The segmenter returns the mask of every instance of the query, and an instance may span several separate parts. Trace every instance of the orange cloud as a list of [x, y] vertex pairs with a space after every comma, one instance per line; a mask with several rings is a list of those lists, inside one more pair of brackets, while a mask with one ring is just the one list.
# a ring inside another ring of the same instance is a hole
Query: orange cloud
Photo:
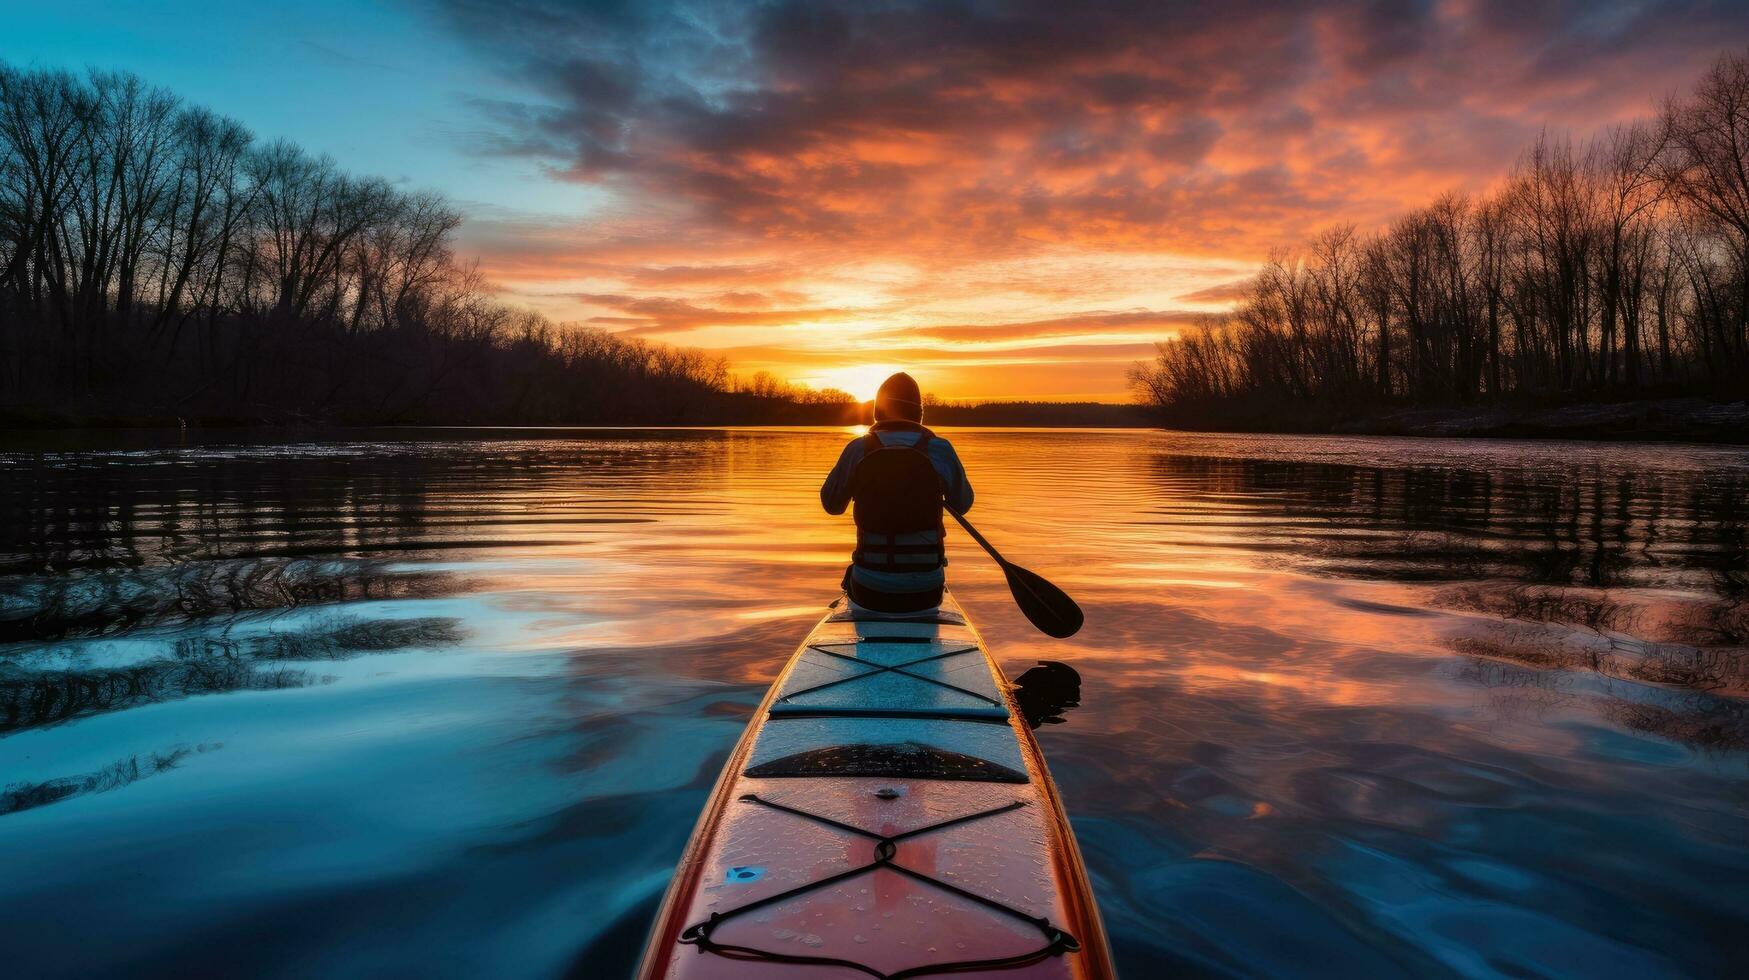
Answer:
[[[1144, 336], [1167, 336], [1194, 314], [1233, 302], [1239, 282], [1271, 246], [1290, 245], [1339, 220], [1372, 227], [1448, 188], [1477, 190], [1498, 179], [1539, 129], [1588, 131], [1646, 109], [1728, 46], [1749, 44], [1749, 6], [1696, 0], [1676, 11], [1626, 0], [1544, 5], [1505, 2], [1301, 4], [1247, 0], [1192, 6], [1133, 0], [1072, 4], [1033, 0], [993, 4], [779, 0], [754, 6], [720, 0], [578, 5], [554, 0], [436, 0], [445, 22], [529, 93], [525, 100], [477, 101], [489, 132], [483, 150], [537, 159], [559, 178], [596, 188], [605, 203], [581, 222], [502, 216], [463, 229], [486, 274], [555, 315], [713, 347], [797, 379], [826, 366], [891, 360], [901, 348], [935, 366], [943, 394], [1021, 397], [1075, 391], [1123, 399], [1124, 357], [1145, 355]], [[1035, 359], [1057, 355], [1056, 376]]]
[[[575, 298], [584, 303], [620, 311], [625, 315], [589, 317], [591, 322], [625, 325], [630, 333], [677, 333], [715, 326], [765, 326], [837, 320], [855, 315], [854, 311], [826, 308], [804, 309], [718, 309], [702, 307], [680, 299], [609, 294], [580, 294]], [[764, 300], [751, 294], [739, 294], [729, 305], [760, 305]]]
[[1115, 313], [1093, 312], [1071, 316], [1015, 323], [972, 324], [928, 326], [905, 331], [907, 335], [947, 341], [973, 341], [994, 342], [1043, 337], [1070, 337], [1095, 331], [1103, 333], [1119, 329], [1129, 332], [1141, 332], [1144, 328], [1157, 334], [1174, 331], [1193, 322], [1199, 314], [1173, 311], [1162, 312], [1142, 310]]

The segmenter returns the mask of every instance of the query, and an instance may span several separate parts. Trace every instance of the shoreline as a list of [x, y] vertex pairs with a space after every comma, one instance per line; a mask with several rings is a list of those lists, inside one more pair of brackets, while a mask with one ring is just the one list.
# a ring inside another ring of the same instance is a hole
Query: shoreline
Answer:
[[[864, 405], [792, 405], [739, 417], [675, 416], [648, 418], [609, 417], [558, 421], [548, 419], [515, 421], [412, 418], [388, 419], [337, 419], [286, 415], [186, 417], [154, 413], [127, 414], [56, 412], [0, 408], [0, 434], [142, 430], [232, 431], [246, 429], [322, 430], [410, 428], [649, 428], [672, 427], [748, 428], [779, 426], [838, 426], [867, 424], [869, 408]], [[943, 427], [990, 428], [1158, 428], [1155, 416], [1139, 406], [1107, 403], [994, 403], [973, 406], [949, 405], [931, 406], [926, 415], [930, 424]]]
[[1312, 408], [1235, 414], [1207, 426], [1173, 412], [1162, 425], [1184, 431], [1259, 434], [1396, 436], [1422, 438], [1517, 439], [1749, 445], [1749, 401], [1722, 402], [1698, 398], [1671, 398], [1618, 402], [1591, 402], [1549, 407], [1472, 407], [1410, 408], [1355, 414]]
[[[1696, 397], [1610, 403], [1587, 403], [1545, 408], [1501, 407], [1415, 408], [1356, 414], [1319, 409], [1238, 413], [1213, 420], [1184, 411], [1167, 414], [1132, 406], [1108, 405], [1101, 412], [1071, 411], [1054, 418], [1050, 411], [1019, 413], [943, 407], [929, 422], [943, 428], [1038, 429], [1085, 428], [1137, 428], [1201, 433], [1393, 436], [1418, 438], [1515, 439], [1749, 445], [1749, 401], [1717, 402]], [[216, 418], [192, 419], [153, 415], [119, 416], [0, 412], [0, 441], [37, 436], [166, 431], [214, 434], [244, 432], [318, 433], [406, 429], [533, 430], [833, 427], [864, 424], [864, 420], [809, 413], [762, 419], [605, 419], [570, 422], [468, 422], [451, 420], [337, 421], [300, 418]]]

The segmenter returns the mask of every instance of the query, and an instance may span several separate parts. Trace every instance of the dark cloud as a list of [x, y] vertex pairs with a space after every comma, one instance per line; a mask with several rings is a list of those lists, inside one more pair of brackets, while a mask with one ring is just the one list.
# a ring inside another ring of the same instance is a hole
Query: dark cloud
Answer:
[[[481, 152], [529, 157], [563, 179], [587, 183], [610, 201], [588, 225], [566, 233], [508, 222], [467, 232], [493, 275], [577, 295], [595, 321], [651, 333], [893, 315], [869, 327], [877, 335], [896, 327], [962, 348], [1029, 337], [1110, 331], [1131, 315], [1130, 329], [1171, 329], [1176, 313], [1099, 313], [1100, 309], [1228, 301], [1230, 286], [1182, 293], [1185, 279], [1150, 290], [1146, 271], [1100, 276], [1104, 293], [1076, 295], [1089, 256], [1134, 255], [1253, 261], [1339, 221], [1370, 228], [1446, 189], [1478, 190], [1500, 177], [1540, 130], [1586, 136], [1601, 126], [1650, 111], [1661, 96], [1687, 85], [1721, 50], [1749, 45], [1749, 4], [1738, 0], [1348, 0], [1311, 4], [1279, 0], [1105, 0], [914, 0], [427, 0], [439, 18], [527, 96], [473, 103], [481, 124], [468, 138]], [[1067, 297], [1044, 314], [1018, 300], [977, 322], [927, 328], [930, 294], [955, 311], [982, 295], [969, 268], [1075, 250], [1046, 289]]]
[[[989, 247], [1016, 236], [1210, 245], [1205, 230], [1257, 237], [1259, 221], [1291, 229], [1396, 192], [1390, 183], [1364, 180], [1368, 167], [1457, 173], [1478, 163], [1441, 146], [1481, 129], [1491, 153], [1551, 121], [1524, 114], [1527, 104], [1646, 105], [1661, 92], [1645, 85], [1646, 68], [1676, 60], [1689, 72], [1721, 45], [1749, 41], [1749, 5], [1712, 3], [1439, 4], [1428, 0], [1356, 0], [1337, 4], [1103, 2], [880, 2], [876, 0], [771, 0], [764, 2], [573, 3], [556, 0], [448, 0], [438, 5], [450, 23], [540, 96], [524, 105], [484, 104], [502, 133], [489, 148], [540, 156], [571, 177], [686, 201], [697, 219], [768, 236], [911, 244], [967, 229]], [[1300, 162], [1306, 141], [1342, 174], [1320, 173]], [[1228, 192], [1249, 197], [1248, 215], [1234, 219]]]

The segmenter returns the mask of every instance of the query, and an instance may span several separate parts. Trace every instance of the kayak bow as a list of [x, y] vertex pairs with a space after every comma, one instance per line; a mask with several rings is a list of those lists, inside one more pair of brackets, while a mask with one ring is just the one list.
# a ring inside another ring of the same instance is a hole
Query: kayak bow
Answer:
[[1110, 978], [1110, 957], [1077, 847], [1035, 739], [1017, 710], [1006, 679], [950, 595], [940, 609], [909, 617], [858, 618], [842, 598], [805, 639], [767, 694], [717, 782], [657, 916], [640, 972], [644, 978], [857, 977], [899, 978], [970, 972], [1003, 977]]

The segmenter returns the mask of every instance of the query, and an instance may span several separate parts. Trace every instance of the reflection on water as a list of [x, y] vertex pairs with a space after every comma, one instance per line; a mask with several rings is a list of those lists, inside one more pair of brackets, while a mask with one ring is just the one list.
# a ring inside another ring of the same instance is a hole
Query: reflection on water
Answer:
[[[712, 781], [768, 681], [829, 600], [848, 551], [846, 521], [820, 515], [814, 491], [847, 432], [825, 430], [494, 432], [365, 432], [346, 441], [161, 446], [147, 436], [71, 449], [51, 437], [0, 455], [0, 974], [25, 976], [152, 974], [622, 976]], [[1124, 973], [1297, 974], [1723, 975], [1748, 952], [1749, 775], [1749, 455], [1733, 449], [1089, 432], [955, 432], [979, 495], [979, 523], [1009, 553], [1077, 595], [1088, 626], [1069, 643], [1039, 637], [1009, 605], [1001, 576], [956, 533], [949, 578], [1010, 672], [1064, 790]]]
[[1066, 721], [1063, 716], [1067, 711], [1080, 705], [1081, 683], [1079, 673], [1069, 666], [1058, 661], [1042, 661], [1012, 679], [1015, 697], [1024, 718], [1032, 729], [1037, 730], [1042, 724], [1060, 724]]

